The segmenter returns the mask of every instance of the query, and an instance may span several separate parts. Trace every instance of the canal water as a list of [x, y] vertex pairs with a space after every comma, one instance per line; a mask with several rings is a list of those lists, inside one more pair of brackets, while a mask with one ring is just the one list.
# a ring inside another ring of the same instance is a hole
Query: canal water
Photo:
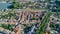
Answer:
[[4, 2], [0, 2], [0, 9], [7, 9], [10, 5], [11, 7], [12, 3]]

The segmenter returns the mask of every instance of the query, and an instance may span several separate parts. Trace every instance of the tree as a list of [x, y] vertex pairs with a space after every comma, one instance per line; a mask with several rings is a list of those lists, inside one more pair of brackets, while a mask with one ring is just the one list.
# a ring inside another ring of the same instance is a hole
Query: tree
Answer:
[[6, 29], [8, 28], [8, 25], [6, 24], [1, 24], [2, 27]]
[[14, 2], [13, 6], [12, 4], [13, 8], [19, 8], [19, 3], [18, 2]]
[[8, 29], [12, 31], [13, 31], [13, 25], [8, 24]]
[[12, 25], [8, 24], [1, 24], [2, 27], [11, 31], [13, 31], [13, 27], [16, 25], [10, 24]]

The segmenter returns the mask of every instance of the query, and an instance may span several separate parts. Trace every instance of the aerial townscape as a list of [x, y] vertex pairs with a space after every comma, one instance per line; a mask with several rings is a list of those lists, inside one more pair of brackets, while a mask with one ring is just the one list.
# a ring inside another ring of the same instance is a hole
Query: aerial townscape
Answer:
[[0, 0], [0, 34], [60, 34], [60, 0]]

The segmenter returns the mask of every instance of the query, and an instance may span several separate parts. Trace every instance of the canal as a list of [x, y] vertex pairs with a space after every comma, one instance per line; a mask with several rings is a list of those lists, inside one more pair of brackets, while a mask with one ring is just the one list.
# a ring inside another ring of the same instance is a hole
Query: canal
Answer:
[[12, 5], [12, 3], [6, 2], [0, 2], [0, 9], [8, 9], [8, 7]]

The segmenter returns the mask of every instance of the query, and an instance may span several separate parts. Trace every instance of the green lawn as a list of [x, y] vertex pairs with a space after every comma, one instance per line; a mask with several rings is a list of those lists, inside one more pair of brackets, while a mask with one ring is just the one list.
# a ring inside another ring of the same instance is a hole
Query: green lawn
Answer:
[[36, 34], [44, 34], [46, 28], [44, 27], [46, 27], [48, 22], [50, 18], [50, 14], [52, 13], [48, 12], [46, 16], [45, 16], [41, 25], [42, 26], [39, 26], [36, 32]]

